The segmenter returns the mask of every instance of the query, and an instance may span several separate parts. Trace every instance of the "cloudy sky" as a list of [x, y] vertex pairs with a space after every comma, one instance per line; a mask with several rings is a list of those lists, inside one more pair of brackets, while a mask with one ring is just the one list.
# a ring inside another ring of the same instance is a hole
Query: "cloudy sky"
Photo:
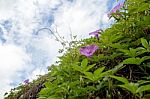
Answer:
[[[16, 86], [24, 80], [28, 78], [32, 80], [39, 74], [43, 74], [47, 72], [47, 66], [49, 66], [57, 60], [57, 56], [59, 56], [58, 49], [62, 47], [60, 43], [55, 40], [55, 38], [50, 31], [44, 30], [36, 32], [42, 28], [50, 28], [54, 33], [58, 32], [62, 36], [70, 40], [70, 34], [78, 36], [78, 39], [85, 38], [89, 37], [88, 33], [100, 28], [104, 29], [110, 26], [113, 20], [108, 20], [107, 13], [111, 10], [113, 6], [117, 4], [116, 1], [118, 0], [0, 0], [0, 99], [2, 99], [4, 93], [12, 88]], [[124, 0], [119, 0], [122, 1]]]

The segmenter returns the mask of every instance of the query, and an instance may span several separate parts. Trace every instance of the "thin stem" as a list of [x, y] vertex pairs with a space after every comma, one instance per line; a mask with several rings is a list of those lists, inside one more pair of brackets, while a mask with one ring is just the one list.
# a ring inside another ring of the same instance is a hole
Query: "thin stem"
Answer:
[[129, 67], [130, 73], [129, 79], [131, 80], [132, 75], [131, 77], [132, 74], [132, 71], [130, 65]]
[[[60, 36], [59, 38], [53, 32], [50, 28], [45, 27], [40, 29], [36, 33], [37, 36], [39, 32], [43, 30], [47, 30], [50, 31], [52, 35], [59, 41], [62, 43], [63, 43], [63, 41], [61, 41], [62, 40]], [[59, 39], [60, 38], [60, 39]], [[61, 39], [61, 40], [60, 40]]]
[[56, 28], [56, 32], [59, 38], [64, 42], [67, 42], [63, 40], [63, 39], [59, 34], [57, 30], [57, 26]]

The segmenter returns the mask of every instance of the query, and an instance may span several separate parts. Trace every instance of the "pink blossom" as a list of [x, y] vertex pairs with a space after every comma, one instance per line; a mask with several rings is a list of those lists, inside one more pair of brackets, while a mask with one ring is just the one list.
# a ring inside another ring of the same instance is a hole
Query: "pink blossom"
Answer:
[[98, 40], [99, 34], [99, 33], [103, 30], [99, 29], [93, 32], [89, 33], [89, 35], [94, 35]]
[[94, 44], [92, 45], [90, 45], [83, 47], [80, 48], [80, 54], [83, 55], [88, 56], [86, 57], [91, 57], [95, 52], [98, 48], [98, 46]]
[[29, 79], [27, 79], [23, 81], [25, 84], [29, 84]]
[[108, 14], [109, 19], [110, 18], [112, 13], [116, 13], [116, 11], [120, 10], [120, 8], [124, 6], [124, 3], [121, 3], [117, 4]]

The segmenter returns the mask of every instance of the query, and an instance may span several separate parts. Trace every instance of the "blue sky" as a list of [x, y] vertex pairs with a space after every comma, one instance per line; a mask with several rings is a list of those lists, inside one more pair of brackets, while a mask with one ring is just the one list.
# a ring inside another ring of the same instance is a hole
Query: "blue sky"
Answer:
[[95, 30], [100, 28], [104, 29], [110, 26], [113, 20], [108, 20], [107, 14], [112, 8], [116, 3], [116, 0], [58, 0], [0, 0], [0, 61], [0, 91], [0, 99], [3, 97], [4, 92], [5, 92], [16, 86], [24, 80], [28, 78], [31, 80], [36, 78], [36, 75], [43, 74], [47, 72], [47, 66], [49, 66], [57, 60], [57, 56], [59, 56], [58, 50], [62, 47], [59, 42], [56, 42], [54, 38], [49, 31], [40, 31], [37, 36], [36, 32], [41, 28], [46, 28], [44, 27], [50, 28], [55, 34], [56, 28], [60, 35], [65, 37], [65, 39], [69, 40], [70, 30], [71, 29], [73, 35], [77, 35], [78, 39], [85, 38], [89, 37], [88, 33]]

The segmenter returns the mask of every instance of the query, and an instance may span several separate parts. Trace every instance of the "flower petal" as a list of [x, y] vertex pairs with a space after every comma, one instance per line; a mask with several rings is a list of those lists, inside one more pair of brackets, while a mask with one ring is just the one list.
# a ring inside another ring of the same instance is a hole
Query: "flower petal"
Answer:
[[98, 46], [93, 44], [94, 45], [90, 45], [83, 47], [80, 48], [80, 54], [83, 55], [88, 56], [86, 57], [91, 57], [95, 52], [98, 48]]

